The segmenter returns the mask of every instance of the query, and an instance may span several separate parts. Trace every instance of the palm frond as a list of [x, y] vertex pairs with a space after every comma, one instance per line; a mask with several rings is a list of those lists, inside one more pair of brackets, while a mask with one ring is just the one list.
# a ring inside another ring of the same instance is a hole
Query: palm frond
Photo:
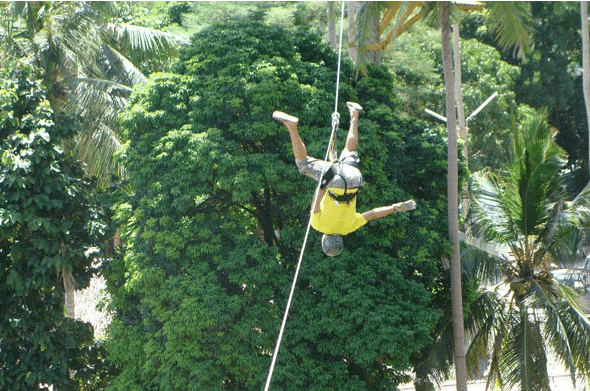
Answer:
[[503, 351], [504, 340], [507, 338], [507, 333], [506, 322], [503, 322], [496, 331], [496, 334], [491, 347], [491, 357], [489, 365], [489, 371], [486, 383], [486, 390], [495, 390], [497, 384], [502, 390], [504, 383], [503, 376], [501, 370], [501, 366]]
[[380, 22], [380, 39], [383, 39], [382, 48], [384, 49], [399, 35], [406, 31], [418, 21], [424, 17], [426, 9], [422, 2], [410, 1], [405, 1], [401, 2], [389, 2], [383, 14], [383, 16]]
[[575, 382], [577, 367], [573, 349], [572, 342], [576, 343], [579, 341], [572, 341], [567, 329], [571, 329], [570, 319], [566, 316], [562, 316], [564, 312], [562, 308], [568, 305], [567, 302], [562, 300], [556, 304], [547, 301], [543, 309], [544, 315], [546, 322], [543, 330], [547, 345], [551, 347], [553, 354], [557, 356], [561, 362], [570, 373], [573, 381]]
[[511, 164], [508, 170], [506, 181], [510, 183], [512, 188], [518, 189], [522, 207], [520, 224], [523, 235], [539, 235], [545, 227], [554, 204], [563, 195], [560, 190], [559, 173], [565, 163], [565, 153], [554, 141], [555, 131], [550, 128], [545, 120], [543, 114], [528, 119], [522, 123], [518, 130], [513, 131], [513, 146]]
[[132, 91], [131, 87], [112, 81], [103, 79], [81, 78], [76, 78], [69, 81], [69, 84], [72, 88], [70, 97], [80, 105], [88, 109], [92, 106], [113, 106], [114, 110], [119, 111], [125, 107], [126, 101]]
[[384, 2], [362, 2], [356, 13], [355, 43], [357, 47], [357, 58], [352, 60], [357, 64], [357, 69], [358, 69], [364, 72], [369, 61], [367, 54], [370, 50], [379, 50], [378, 43], [379, 38], [378, 23], [374, 22], [379, 20], [381, 12], [388, 4]]
[[516, 57], [525, 61], [525, 53], [531, 45], [530, 24], [531, 17], [530, 6], [527, 2], [505, 2], [489, 1], [485, 3], [490, 16], [488, 19], [492, 29], [496, 34], [498, 42], [503, 49], [508, 49], [513, 48], [513, 52]]
[[121, 144], [118, 127], [118, 114], [125, 107], [131, 88], [121, 84], [102, 79], [78, 78], [68, 82], [72, 89], [69, 95], [69, 99], [64, 106], [64, 110], [73, 114], [80, 118], [85, 125], [82, 132], [76, 136], [76, 146], [74, 150], [78, 158], [85, 163], [89, 174], [97, 177], [100, 185], [106, 184], [112, 174], [123, 175], [123, 168], [116, 163], [113, 156], [116, 151], [120, 148]]
[[436, 338], [432, 346], [430, 346], [426, 355], [414, 369], [415, 373], [427, 372], [431, 380], [437, 384], [440, 384], [448, 378], [449, 369], [453, 361], [453, 329], [451, 319], [447, 317], [440, 321], [435, 332]]
[[566, 204], [566, 209], [574, 212], [575, 219], [577, 223], [584, 226], [590, 224], [590, 183], [585, 186], [583, 190], [578, 193], [574, 199], [570, 202]]
[[79, 64], [83, 67], [93, 63], [96, 57], [95, 54], [99, 48], [100, 38], [97, 32], [96, 25], [101, 16], [95, 6], [95, 2], [80, 1], [82, 2], [56, 2], [57, 10], [53, 10], [51, 18], [45, 23], [53, 32], [52, 34], [57, 37], [59, 46], [66, 48], [70, 52], [75, 53]]
[[527, 308], [521, 307], [518, 312], [518, 319], [514, 319], [509, 326], [511, 329], [503, 345], [502, 358], [500, 369], [503, 379], [508, 387], [513, 387], [520, 384], [519, 389], [524, 391], [543, 390], [550, 390], [547, 368], [546, 353], [544, 345], [544, 339], [539, 327], [539, 323], [532, 321], [529, 317], [529, 312]]
[[47, 70], [47, 64], [50, 60], [49, 56], [52, 48], [52, 38], [49, 29], [43, 28], [35, 33], [31, 40], [32, 51], [31, 55], [38, 61], [38, 65]]
[[127, 24], [118, 24], [108, 23], [103, 31], [108, 37], [112, 47], [116, 48], [124, 52], [129, 51], [136, 52], [142, 59], [153, 58], [160, 58], [174, 54], [181, 45], [189, 42], [184, 37], [172, 34], [149, 28]]
[[480, 360], [487, 360], [487, 357], [491, 342], [500, 334], [505, 322], [503, 318], [505, 312], [503, 306], [501, 298], [493, 290], [486, 290], [481, 292], [477, 298], [470, 304], [469, 313], [465, 321], [466, 339], [468, 341], [467, 360], [468, 372], [471, 376], [478, 375]]
[[519, 235], [517, 227], [517, 219], [519, 219], [519, 212], [521, 208], [518, 194], [511, 189], [501, 183], [501, 178], [497, 175], [492, 173], [485, 175], [480, 173], [474, 175], [471, 184], [471, 193], [473, 198], [471, 204], [472, 208], [471, 212], [474, 216], [474, 234], [489, 242], [508, 243], [517, 239]]
[[45, 11], [45, 6], [39, 2], [28, 2], [14, 1], [10, 3], [9, 13], [17, 18], [20, 18], [25, 21], [27, 30], [31, 33], [37, 30], [39, 25], [42, 23], [43, 15]]
[[582, 229], [571, 223], [567, 217], [562, 219], [561, 216], [554, 219], [563, 221], [551, 222], [551, 231], [547, 232], [547, 236], [543, 240], [547, 243], [552, 243], [548, 249], [553, 263], [556, 267], [561, 269], [566, 268], [573, 268], [582, 259], [584, 259], [583, 247], [585, 235]]
[[107, 45], [103, 45], [102, 51], [102, 55], [100, 59], [100, 64], [101, 64], [106, 76], [110, 79], [129, 86], [144, 83], [147, 79], [145, 75], [128, 59], [122, 54], [113, 48]]
[[505, 274], [505, 267], [511, 267], [509, 263], [499, 251], [498, 245], [487, 244], [481, 240], [475, 238], [472, 240], [473, 244], [464, 244], [461, 255], [463, 274], [467, 279], [476, 281], [485, 286], [496, 284], [502, 279]]
[[559, 314], [564, 323], [568, 338], [572, 347], [572, 354], [575, 363], [580, 375], [581, 375], [588, 381], [590, 377], [590, 323], [588, 316], [566, 302], [560, 302], [557, 308]]
[[78, 159], [86, 163], [86, 170], [89, 176], [96, 177], [99, 182], [99, 186], [103, 186], [107, 184], [111, 175], [117, 175], [120, 177], [124, 177], [124, 168], [115, 161], [114, 153], [121, 147], [121, 142], [116, 136], [116, 132], [112, 129], [108, 128], [101, 123], [99, 126], [92, 131], [85, 131], [76, 136], [76, 144], [75, 153]]

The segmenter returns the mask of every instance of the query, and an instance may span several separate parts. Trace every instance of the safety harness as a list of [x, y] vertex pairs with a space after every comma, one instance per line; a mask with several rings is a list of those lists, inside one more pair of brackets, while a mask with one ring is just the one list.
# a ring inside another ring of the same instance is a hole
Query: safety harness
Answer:
[[335, 200], [339, 202], [349, 203], [356, 197], [360, 190], [364, 186], [364, 182], [361, 177], [361, 184], [357, 187], [351, 188], [351, 190], [357, 190], [355, 191], [348, 192], [348, 185], [347, 176], [344, 169], [342, 168], [343, 162], [341, 161], [331, 165], [322, 178], [320, 187], [323, 191], [327, 188], [329, 183], [337, 176], [341, 177], [344, 184], [344, 194], [337, 194], [331, 190], [328, 190], [328, 195]]

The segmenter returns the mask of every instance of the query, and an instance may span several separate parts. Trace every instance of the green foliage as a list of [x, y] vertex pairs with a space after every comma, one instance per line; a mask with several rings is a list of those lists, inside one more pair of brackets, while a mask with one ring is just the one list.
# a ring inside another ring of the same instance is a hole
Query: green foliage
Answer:
[[188, 12], [191, 10], [190, 3], [182, 1], [184, 2], [172, 2], [168, 7], [167, 11], [169, 22], [174, 23], [181, 25], [183, 24], [182, 17], [183, 19], [183, 14]]
[[[522, 120], [521, 111], [526, 110], [526, 106], [517, 104], [514, 90], [519, 73], [519, 68], [503, 60], [501, 53], [491, 46], [470, 38], [468, 29], [467, 36], [461, 39], [462, 93], [466, 118], [496, 91], [499, 95], [474, 117], [469, 121], [468, 166], [472, 172], [487, 167], [499, 168], [507, 161], [505, 151], [509, 148], [511, 130], [513, 122]], [[442, 63], [440, 43], [440, 32], [418, 24], [396, 39], [386, 54], [386, 63], [391, 66], [396, 78], [396, 88], [403, 110], [413, 116], [424, 118], [429, 121], [438, 121], [424, 112], [425, 107], [444, 116], [445, 93], [442, 78]]]
[[60, 138], [70, 136], [73, 128], [55, 126], [53, 113], [40, 82], [29, 67], [18, 66], [0, 76], [0, 108], [0, 294], [2, 305], [2, 316], [0, 320], [0, 389], [25, 390], [35, 389], [41, 383], [52, 384], [61, 390], [73, 383], [69, 375], [69, 370], [87, 370], [87, 352], [92, 341], [91, 325], [64, 317], [64, 294], [62, 275], [64, 269], [71, 271], [79, 288], [87, 287], [92, 273], [91, 264], [97, 250], [92, 239], [103, 229], [98, 219], [99, 213], [91, 192], [91, 185], [81, 179], [82, 171], [80, 165], [64, 155], [60, 147]]
[[[111, 182], [112, 176], [121, 177], [124, 173], [123, 168], [114, 162], [113, 153], [122, 145], [118, 127], [118, 114], [125, 107], [132, 86], [145, 81], [145, 73], [165, 67], [182, 42], [182, 38], [174, 35], [128, 23], [128, 14], [139, 8], [124, 2], [113, 2], [57, 1], [53, 2], [13, 2], [6, 9], [0, 29], [0, 45], [5, 56], [0, 59], [1, 64], [12, 61], [25, 61], [42, 69], [42, 77], [48, 92], [47, 98], [55, 111], [58, 128], [68, 125], [75, 120], [82, 126], [79, 133], [64, 142], [65, 150], [73, 150], [78, 158], [85, 163], [84, 168], [89, 176], [98, 178], [97, 183], [104, 188]], [[62, 117], [68, 120], [61, 124]]]
[[[111, 359], [123, 370], [111, 388], [123, 390], [201, 390], [205, 389], [258, 390], [264, 382], [308, 218], [315, 182], [300, 175], [295, 167], [288, 132], [270, 118], [275, 109], [298, 115], [309, 155], [322, 156], [328, 143], [338, 57], [318, 37], [303, 32], [293, 33], [249, 19], [211, 27], [194, 36], [190, 48], [182, 52], [174, 73], [158, 73], [134, 92], [129, 109], [122, 115], [122, 126], [129, 141], [120, 156], [131, 174], [113, 210], [126, 248], [105, 268], [115, 314], [107, 347]], [[430, 305], [440, 271], [440, 258], [446, 251], [445, 196], [446, 150], [440, 136], [413, 119], [401, 119], [394, 110], [391, 75], [383, 68], [371, 68], [368, 76], [356, 82], [351, 62], [343, 62], [338, 112], [347, 113], [345, 100], [359, 101], [365, 108], [360, 121], [360, 151], [366, 183], [357, 205], [361, 211], [414, 197], [420, 206], [415, 212], [390, 216], [345, 237], [347, 250], [338, 258], [325, 258], [320, 249], [320, 234], [312, 230], [272, 386], [286, 390], [385, 390], [400, 384], [413, 356], [429, 339], [439, 315]], [[342, 128], [348, 128], [348, 115], [342, 117]]]
[[[149, 2], [133, 3], [129, 15], [130, 23], [164, 30], [176, 34], [187, 36], [191, 36], [202, 31], [214, 23], [230, 22], [233, 20], [247, 17], [253, 19], [264, 20], [267, 24], [280, 26], [284, 28], [291, 29], [299, 27], [325, 35], [327, 28], [326, 2], [289, 2], [213, 1], [183, 2], [171, 1], [169, 2]], [[182, 17], [178, 18], [180, 12]]]
[[533, 15], [536, 20], [534, 33], [535, 51], [528, 62], [522, 66], [522, 73], [516, 89], [519, 99], [536, 108], [547, 108], [549, 116], [549, 122], [559, 130], [557, 141], [568, 153], [570, 164], [575, 167], [583, 165], [587, 168], [588, 134], [582, 87], [581, 60], [581, 45], [579, 6], [566, 3], [542, 2], [538, 4], [533, 1], [532, 6]]
[[[574, 169], [582, 168], [584, 172], [581, 176], [576, 191], [580, 190], [587, 182], [588, 135], [582, 85], [581, 60], [580, 13], [579, 3], [542, 1], [543, 2], [531, 2], [531, 12], [533, 23], [532, 35], [533, 49], [527, 56], [526, 62], [517, 63], [511, 53], [503, 53], [503, 59], [519, 66], [519, 75], [514, 86], [517, 101], [538, 109], [547, 109], [549, 123], [559, 131], [556, 139], [558, 143], [568, 153], [568, 165]], [[465, 36], [473, 37], [495, 47], [494, 40], [486, 24], [487, 20], [483, 15], [474, 13], [467, 17], [461, 27]]]

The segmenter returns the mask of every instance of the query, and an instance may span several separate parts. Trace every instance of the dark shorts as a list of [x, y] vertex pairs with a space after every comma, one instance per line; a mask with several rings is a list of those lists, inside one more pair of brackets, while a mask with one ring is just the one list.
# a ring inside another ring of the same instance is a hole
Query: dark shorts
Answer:
[[[333, 164], [329, 162], [308, 156], [304, 160], [295, 162], [300, 173], [319, 181], [323, 173], [327, 171]], [[357, 170], [354, 170], [358, 179], [352, 181], [355, 182], [362, 183], [362, 177], [360, 173], [360, 159], [357, 151], [350, 152], [346, 150], [343, 150], [338, 161], [340, 163], [354, 167]], [[335, 186], [330, 187], [344, 188], [335, 183]]]

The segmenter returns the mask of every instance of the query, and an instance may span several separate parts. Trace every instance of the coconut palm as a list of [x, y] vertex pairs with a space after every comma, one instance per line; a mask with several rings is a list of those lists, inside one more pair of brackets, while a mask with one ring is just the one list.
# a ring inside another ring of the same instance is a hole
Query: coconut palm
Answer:
[[145, 81], [146, 77], [136, 64], [149, 61], [161, 61], [170, 57], [183, 41], [179, 37], [156, 30], [123, 23], [117, 19], [121, 7], [128, 7], [129, 3], [119, 2], [14, 2], [3, 4], [4, 22], [0, 31], [4, 57], [0, 62], [5, 65], [6, 61], [14, 58], [34, 64], [42, 69], [50, 100], [58, 121], [67, 124], [75, 120], [80, 124], [81, 130], [74, 140], [69, 140], [68, 144], [86, 165], [89, 175], [98, 177], [100, 184], [107, 184], [112, 173], [121, 173], [121, 167], [117, 167], [113, 159], [113, 152], [119, 148], [121, 141], [118, 130], [118, 114], [124, 107], [134, 85]]
[[490, 352], [488, 390], [498, 385], [503, 389], [517, 387], [521, 390], [550, 390], [547, 362], [550, 354], [555, 354], [570, 372], [574, 381], [578, 375], [586, 382], [590, 374], [590, 321], [580, 308], [574, 290], [560, 283], [551, 273], [568, 260], [559, 249], [575, 232], [574, 227], [586, 228], [590, 221], [590, 186], [569, 201], [566, 197], [560, 173], [566, 161], [564, 152], [554, 141], [555, 131], [549, 127], [542, 115], [526, 120], [513, 134], [513, 141], [509, 164], [504, 171], [475, 177], [472, 190], [476, 234], [484, 240], [506, 246], [507, 251], [496, 256], [488, 255], [485, 262], [479, 262], [479, 277], [485, 282], [500, 281], [483, 290], [473, 303], [467, 329], [470, 342], [468, 362], [475, 365], [482, 352]]

